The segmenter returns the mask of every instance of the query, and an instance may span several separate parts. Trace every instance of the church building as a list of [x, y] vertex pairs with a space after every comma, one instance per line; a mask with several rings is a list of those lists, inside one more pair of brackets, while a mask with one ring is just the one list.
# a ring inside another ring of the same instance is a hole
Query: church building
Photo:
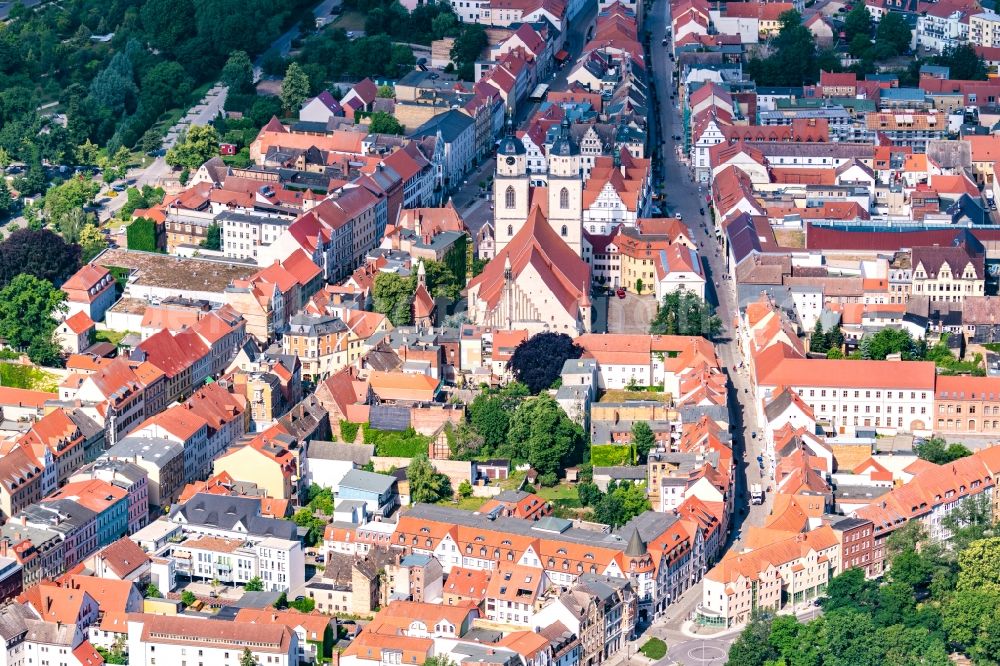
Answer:
[[528, 167], [527, 150], [510, 129], [498, 148], [494, 192], [495, 212], [494, 219], [495, 249], [498, 256], [525, 224], [533, 207], [539, 206], [547, 223], [578, 257], [582, 254], [583, 188], [583, 170], [579, 146], [572, 139], [568, 120], [563, 119], [559, 133], [547, 156], [548, 175], [546, 187], [532, 187]]
[[587, 263], [581, 259], [560, 234], [561, 224], [555, 226], [545, 216], [540, 205], [536, 203], [525, 220], [520, 222], [516, 231], [481, 274], [471, 280], [468, 287], [469, 317], [474, 324], [505, 329], [527, 329], [531, 335], [543, 332], [558, 332], [574, 336], [591, 330], [590, 272]]

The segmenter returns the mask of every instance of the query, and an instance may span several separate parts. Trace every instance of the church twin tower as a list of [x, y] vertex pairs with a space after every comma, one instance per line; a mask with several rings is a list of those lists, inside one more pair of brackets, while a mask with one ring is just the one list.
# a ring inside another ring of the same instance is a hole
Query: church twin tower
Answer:
[[568, 121], [563, 119], [558, 136], [548, 153], [548, 171], [546, 201], [541, 201], [542, 188], [531, 188], [527, 164], [527, 151], [510, 126], [498, 146], [496, 173], [494, 183], [494, 222], [497, 253], [501, 252], [526, 222], [532, 202], [540, 205], [551, 227], [577, 255], [581, 255], [581, 244], [583, 208], [583, 173], [579, 147], [571, 140]]

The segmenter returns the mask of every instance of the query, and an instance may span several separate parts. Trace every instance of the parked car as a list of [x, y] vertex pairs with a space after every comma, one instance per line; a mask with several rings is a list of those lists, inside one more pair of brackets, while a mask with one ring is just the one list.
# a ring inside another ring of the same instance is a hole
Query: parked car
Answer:
[[623, 288], [618, 288], [616, 292], [617, 297], [620, 299], [624, 299], [626, 296], [626, 290]]

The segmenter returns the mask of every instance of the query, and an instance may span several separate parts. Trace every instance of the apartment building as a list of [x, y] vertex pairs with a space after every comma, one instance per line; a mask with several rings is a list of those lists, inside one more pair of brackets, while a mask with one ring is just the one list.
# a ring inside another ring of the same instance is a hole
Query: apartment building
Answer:
[[766, 401], [781, 387], [791, 387], [813, 412], [817, 421], [827, 432], [852, 435], [860, 429], [889, 433], [904, 432], [920, 434], [929, 433], [933, 427], [935, 379], [935, 365], [931, 362], [911, 362], [811, 359], [802, 358], [784, 343], [771, 346], [754, 359], [756, 372], [755, 381], [759, 397]]
[[1000, 447], [994, 446], [977, 452], [970, 456], [942, 466], [930, 466], [917, 473], [909, 482], [880, 497], [869, 505], [852, 512], [852, 517], [871, 521], [874, 527], [871, 573], [880, 576], [887, 567], [886, 541], [891, 534], [911, 520], [919, 520], [931, 540], [940, 541], [949, 538], [951, 534], [944, 519], [967, 502], [985, 499], [995, 519], [998, 514], [995, 480], [1000, 467]]
[[255, 663], [276, 666], [296, 666], [299, 662], [299, 647], [297, 634], [281, 623], [269, 624], [244, 623], [224, 620], [210, 621], [194, 618], [176, 616], [141, 614], [128, 618], [127, 644], [130, 662], [146, 664], [211, 664], [215, 666], [240, 666], [245, 650], [249, 650]]
[[702, 602], [696, 611], [704, 623], [729, 626], [746, 622], [755, 610], [776, 612], [789, 603], [794, 604], [817, 597], [825, 591], [831, 577], [840, 572], [840, 543], [830, 527], [822, 528], [790, 537], [747, 552], [731, 552], [705, 575]]
[[972, 43], [982, 47], [991, 48], [1000, 47], [1000, 15], [989, 11], [977, 14], [974, 14], [969, 17], [969, 38]]

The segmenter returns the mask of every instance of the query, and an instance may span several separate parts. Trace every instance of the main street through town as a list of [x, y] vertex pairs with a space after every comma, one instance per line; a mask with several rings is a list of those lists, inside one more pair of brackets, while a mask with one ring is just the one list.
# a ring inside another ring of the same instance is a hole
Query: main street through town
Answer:
[[[666, 208], [672, 215], [681, 214], [699, 247], [707, 280], [707, 298], [715, 304], [723, 325], [722, 333], [716, 341], [716, 349], [730, 379], [730, 406], [734, 456], [737, 461], [735, 510], [726, 549], [739, 548], [744, 527], [762, 525], [770, 509], [770, 493], [763, 505], [749, 505], [748, 486], [758, 482], [767, 487], [770, 480], [762, 477], [757, 461], [762, 445], [757, 422], [750, 379], [739, 349], [736, 322], [738, 310], [734, 283], [727, 274], [726, 260], [715, 237], [708, 213], [706, 198], [709, 188], [701, 188], [693, 181], [691, 170], [678, 154], [678, 143], [672, 137], [684, 134], [674, 72], [674, 62], [669, 58], [670, 44], [662, 45], [669, 22], [669, 6], [667, 0], [657, 0], [646, 16], [646, 28], [650, 33], [652, 90], [655, 100], [651, 135], [660, 139], [653, 144], [660, 153], [652, 155]], [[668, 641], [669, 651], [665, 661], [694, 666], [720, 665], [725, 663], [728, 647], [739, 632], [730, 631], [713, 634], [703, 629], [694, 628], [705, 637], [696, 638], [680, 630], [683, 623], [692, 618], [703, 592], [699, 583], [687, 591], [647, 632]]]

